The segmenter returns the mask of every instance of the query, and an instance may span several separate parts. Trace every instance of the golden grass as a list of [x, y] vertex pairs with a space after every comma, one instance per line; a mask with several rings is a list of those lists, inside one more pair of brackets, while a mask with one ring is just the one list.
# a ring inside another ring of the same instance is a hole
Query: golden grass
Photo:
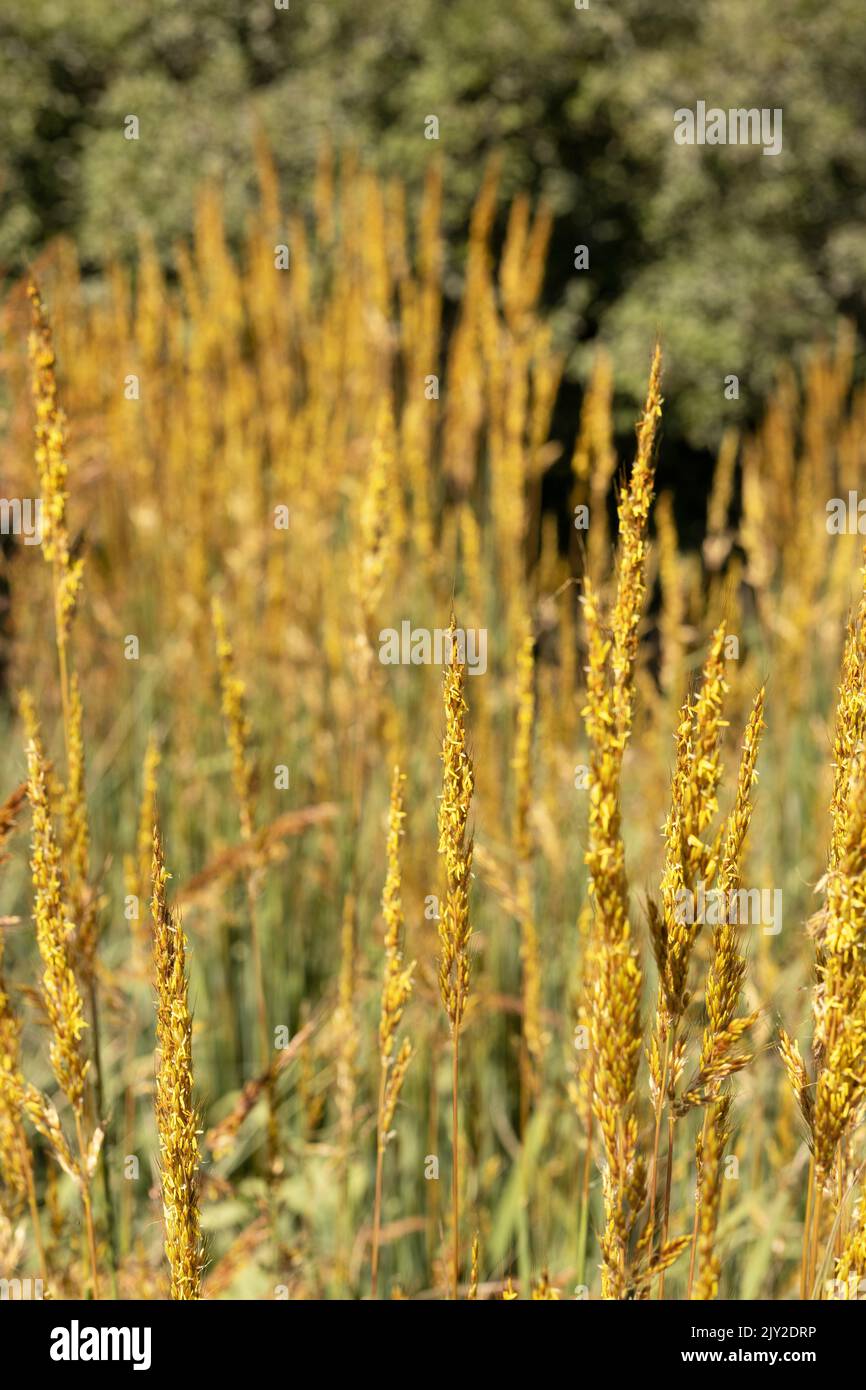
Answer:
[[196, 1300], [200, 1295], [202, 1260], [198, 1198], [200, 1157], [197, 1135], [197, 1119], [193, 1097], [192, 1020], [189, 1007], [185, 936], [179, 918], [167, 903], [166, 888], [168, 877], [158, 825], [153, 826], [153, 955], [157, 1005], [156, 1029], [157, 1063], [155, 1098], [156, 1119], [159, 1141], [166, 1253], [171, 1273], [171, 1298], [178, 1300]]
[[452, 1044], [452, 1265], [451, 1270], [453, 1297], [458, 1298], [460, 1266], [459, 1101], [459, 1051], [460, 1033], [469, 996], [471, 926], [469, 900], [473, 847], [469, 826], [469, 814], [474, 785], [474, 768], [467, 748], [465, 684], [467, 679], [465, 662], [461, 661], [456, 636], [456, 624], [453, 614], [449, 630], [451, 650], [444, 676], [445, 729], [442, 748], [443, 786], [438, 818], [438, 852], [445, 860], [446, 892], [439, 918], [439, 942], [438, 979], [441, 998], [450, 1025]]
[[[446, 263], [437, 169], [413, 218], [401, 193], [347, 160], [339, 173], [324, 159], [311, 218], [284, 215], [266, 150], [258, 149], [263, 204], [239, 249], [225, 244], [217, 192], [204, 190], [192, 244], [176, 247], [171, 279], [144, 237], [134, 264], [85, 286], [68, 245], [54, 247], [38, 268], [41, 286], [12, 292], [4, 309], [7, 415], [0, 458], [11, 491], [43, 499], [45, 566], [18, 544], [5, 564], [15, 622], [8, 655], [11, 687], [40, 692], [9, 717], [4, 788], [20, 786], [26, 745], [31, 858], [15, 837], [24, 793], [0, 806], [0, 1230], [8, 1260], [36, 1263], [54, 1295], [340, 1297], [597, 1298], [846, 1296], [866, 1274], [863, 1168], [866, 609], [850, 597], [860, 538], [828, 534], [823, 508], [863, 476], [865, 394], [852, 386], [854, 344], [846, 329], [780, 385], [756, 434], [721, 440], [700, 552], [682, 549], [674, 489], [654, 501], [662, 406], [662, 350], [655, 348], [630, 471], [616, 476], [614, 356], [599, 352], [568, 444], [550, 435], [564, 357], [539, 303], [551, 218], [522, 197], [500, 218], [495, 164], [485, 174], [461, 267]], [[438, 629], [449, 611], [490, 638], [484, 676], [452, 649], [442, 673], [378, 660], [384, 629]], [[724, 915], [701, 925], [680, 914], [684, 893], [780, 887], [785, 921], [778, 937]], [[167, 898], [156, 786], [185, 924]], [[541, 489], [549, 467], [567, 480], [552, 505]], [[461, 270], [462, 297], [446, 317], [443, 291]], [[273, 244], [290, 241], [292, 272], [274, 269]], [[617, 536], [611, 537], [604, 507], [616, 477]], [[586, 547], [570, 520], [589, 507]], [[141, 909], [153, 883], [153, 929]]]
[[377, 1290], [383, 1171], [385, 1151], [392, 1136], [391, 1127], [412, 1054], [412, 1042], [406, 1037], [396, 1046], [397, 1036], [406, 1006], [411, 996], [413, 964], [405, 965], [402, 945], [404, 922], [401, 888], [400, 842], [404, 833], [403, 824], [405, 817], [403, 794], [404, 774], [395, 766], [392, 778], [389, 811], [387, 849], [387, 871], [382, 900], [382, 912], [385, 924], [384, 943], [385, 960], [379, 1029], [380, 1078], [377, 1115], [375, 1203], [371, 1263], [371, 1294], [375, 1299]]

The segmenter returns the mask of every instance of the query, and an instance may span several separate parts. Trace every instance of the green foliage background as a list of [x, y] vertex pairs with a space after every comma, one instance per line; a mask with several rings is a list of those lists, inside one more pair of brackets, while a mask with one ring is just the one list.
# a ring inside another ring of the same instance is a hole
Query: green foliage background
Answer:
[[[13, 273], [54, 233], [73, 233], [85, 263], [97, 270], [110, 256], [132, 254], [139, 228], [153, 229], [166, 256], [192, 225], [195, 188], [206, 175], [221, 182], [230, 225], [237, 232], [253, 192], [251, 141], [256, 117], [272, 141], [291, 205], [303, 208], [318, 148], [325, 137], [417, 186], [434, 152], [446, 162], [446, 222], [456, 238], [465, 225], [488, 151], [504, 149], [503, 191], [530, 188], [549, 197], [558, 219], [546, 291], [570, 357], [569, 375], [583, 377], [587, 347], [600, 335], [615, 351], [619, 388], [632, 400], [640, 396], [650, 338], [661, 330], [667, 356], [667, 440], [713, 448], [723, 425], [753, 414], [782, 360], [831, 330], [840, 311], [864, 326], [866, 263], [866, 9], [859, 0], [704, 0], [591, 0], [583, 11], [570, 0], [376, 0], [292, 0], [285, 11], [269, 0], [156, 0], [119, 5], [112, 0], [6, 0], [0, 26], [0, 264]], [[681, 148], [673, 142], [673, 111], [700, 99], [716, 106], [782, 107], [784, 148], [779, 158], [766, 158], [758, 147]], [[725, 402], [722, 378], [731, 371], [741, 377], [741, 401]], [[139, 142], [123, 139], [123, 117], [133, 112], [142, 122]], [[590, 245], [590, 272], [574, 272], [573, 246]], [[439, 143], [423, 139], [427, 114], [440, 118]]]

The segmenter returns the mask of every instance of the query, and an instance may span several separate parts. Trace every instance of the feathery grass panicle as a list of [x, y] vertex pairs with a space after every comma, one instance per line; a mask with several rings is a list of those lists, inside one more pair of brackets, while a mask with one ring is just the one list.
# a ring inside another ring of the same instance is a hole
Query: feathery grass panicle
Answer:
[[155, 1097], [156, 1119], [159, 1138], [166, 1253], [171, 1272], [171, 1297], [176, 1300], [199, 1299], [203, 1258], [199, 1211], [199, 1165], [198, 1125], [193, 1096], [192, 1019], [189, 1007], [185, 936], [179, 917], [166, 901], [167, 874], [159, 826], [153, 823], [152, 897], [154, 970], [157, 999], [156, 1031], [158, 1054]]
[[404, 774], [395, 766], [392, 778], [389, 809], [387, 849], [387, 870], [382, 899], [382, 909], [385, 926], [384, 942], [385, 956], [384, 979], [380, 1014], [379, 1039], [380, 1061], [386, 1069], [393, 1063], [396, 1038], [406, 1005], [411, 995], [414, 961], [407, 967], [404, 962], [402, 942], [404, 926], [400, 856], [400, 841], [404, 835], [403, 824], [406, 815], [403, 794]]
[[858, 782], [853, 789], [853, 805], [849, 813], [846, 846], [837, 868], [828, 875], [826, 895], [826, 922], [821, 938], [817, 988], [814, 1007], [815, 1027], [813, 1046], [817, 1069], [814, 1111], [815, 1159], [819, 1181], [831, 1172], [840, 1141], [861, 1118], [866, 1094], [866, 900], [866, 782]]
[[[151, 918], [147, 905], [151, 896], [151, 870], [153, 847], [153, 833], [157, 804], [157, 776], [160, 754], [155, 734], [150, 732], [144, 759], [137, 832], [134, 852], [124, 854], [124, 882], [127, 901], [134, 904], [134, 912], [130, 916], [131, 971], [137, 980], [150, 982], [152, 967], [152, 941]], [[124, 1101], [124, 1140], [128, 1151], [133, 1147], [137, 1116], [137, 1093], [134, 1085], [127, 1083]], [[122, 1245], [128, 1248], [134, 1217], [134, 1194], [129, 1183], [124, 1183], [121, 1198], [121, 1227], [123, 1234]], [[137, 1046], [137, 1029], [129, 1028], [126, 1051], [129, 1067]]]
[[728, 892], [738, 887], [741, 879], [741, 862], [753, 812], [752, 789], [757, 780], [757, 760], [762, 732], [766, 726], [763, 721], [765, 690], [763, 684], [756, 694], [744, 734], [738, 776], [734, 807], [728, 820], [719, 873], [719, 887]]
[[78, 677], [74, 673], [70, 681], [68, 743], [68, 775], [60, 806], [62, 821], [62, 854], [77, 931], [75, 940], [76, 956], [82, 978], [89, 990], [95, 986], [97, 939], [97, 920], [96, 899], [89, 882], [90, 864], [90, 836], [85, 787], [85, 760], [83, 730], [83, 714]]
[[664, 972], [662, 976], [662, 999], [665, 1016], [661, 1021], [661, 1036], [680, 1019], [685, 1008], [690, 957], [701, 925], [697, 913], [683, 914], [683, 895], [694, 891], [700, 884], [709, 889], [717, 875], [719, 843], [706, 844], [702, 837], [718, 810], [717, 792], [721, 774], [720, 737], [726, 722], [721, 717], [724, 698], [728, 688], [724, 675], [725, 626], [723, 622], [714, 633], [697, 695], [684, 703], [676, 738], [676, 762], [672, 781], [671, 806], [664, 828], [665, 844], [665, 863], [661, 882]]
[[[800, 1284], [801, 1298], [811, 1295], [823, 1232], [824, 1200], [827, 1192], [838, 1210], [847, 1181], [846, 1141], [862, 1118], [866, 1101], [866, 830], [866, 760], [862, 746], [866, 729], [866, 564], [860, 572], [864, 585], [856, 617], [850, 622], [843, 650], [835, 726], [828, 870], [823, 880], [825, 907], [810, 923], [816, 947], [816, 984], [813, 996], [812, 1077], [795, 1040], [783, 1029], [778, 1044], [787, 1075], [808, 1130], [812, 1156], [807, 1193]], [[839, 1259], [849, 1247], [849, 1238], [842, 1229]]]
[[624, 847], [620, 830], [619, 783], [623, 746], [618, 742], [607, 675], [608, 640], [603, 638], [594, 590], [587, 581], [583, 601], [590, 646], [585, 717], [590, 744], [589, 829], [586, 862], [599, 939], [598, 960], [593, 985], [590, 1032], [593, 1057], [593, 1109], [602, 1134], [607, 1166], [604, 1175], [605, 1230], [602, 1239], [603, 1297], [625, 1298], [628, 1236], [636, 1213], [628, 1210], [628, 1192], [632, 1185], [637, 1143], [636, 1080], [641, 1040], [640, 1008], [641, 986], [640, 963], [631, 941]]
[[779, 1050], [789, 1083], [810, 1136], [810, 1143], [814, 1119], [814, 1107], [810, 1078], [797, 1041], [781, 1026], [779, 1032]]
[[50, 1059], [57, 1083], [78, 1115], [83, 1111], [86, 1079], [89, 1067], [82, 1041], [87, 1026], [83, 1001], [72, 965], [72, 944], [73, 924], [68, 920], [64, 904], [66, 898], [59, 850], [54, 831], [48, 799], [45, 762], [29, 696], [21, 701], [26, 704], [25, 720], [33, 729], [27, 748], [29, 792], [33, 823], [31, 866], [34, 895], [34, 918], [37, 942], [43, 966], [43, 999], [51, 1028]]
[[[89, 883], [89, 833], [84, 781], [84, 749], [80, 690], [72, 667], [69, 643], [73, 619], [79, 604], [85, 563], [70, 544], [66, 512], [68, 471], [65, 415], [58, 402], [54, 341], [38, 288], [31, 279], [28, 285], [32, 324], [29, 343], [33, 398], [35, 407], [35, 460], [39, 479], [43, 555], [51, 566], [55, 633], [67, 768], [67, 783], [63, 800], [61, 849], [75, 930], [71, 958], [79, 971], [89, 1004], [94, 1070], [94, 1096], [101, 1115], [105, 1100], [100, 1034], [96, 959], [98, 928], [96, 899]], [[112, 1293], [116, 1296], [116, 1248], [107, 1148], [102, 1151], [102, 1174], [111, 1258]], [[88, 1190], [89, 1175], [83, 1152], [84, 1134], [81, 1111], [75, 1110], [81, 1156], [81, 1180], [89, 1233], [92, 1237]], [[91, 1239], [91, 1260], [94, 1294], [98, 1286], [93, 1243]], [[92, 1140], [102, 1142], [103, 1130], [96, 1129]]]
[[[729, 1033], [745, 979], [746, 963], [740, 948], [738, 924], [731, 921], [730, 896], [740, 887], [741, 861], [752, 813], [751, 790], [757, 775], [756, 766], [763, 721], [764, 687], [757, 693], [744, 736], [734, 807], [729, 818], [719, 874], [719, 890], [725, 894], [725, 907], [713, 929], [713, 953], [705, 990], [705, 1009], [707, 1018], [701, 1046], [700, 1067], [702, 1073], [707, 1072], [718, 1055], [721, 1042]], [[739, 1060], [744, 1066], [748, 1058]], [[750, 1015], [753, 1022], [758, 1015]]]
[[717, 1298], [721, 1261], [715, 1247], [716, 1235], [722, 1192], [722, 1158], [727, 1136], [728, 1117], [730, 1108], [730, 1097], [726, 1095], [716, 1102], [709, 1113], [698, 1155], [698, 1197], [699, 1225], [697, 1249], [698, 1276], [692, 1294], [694, 1301], [708, 1301]]
[[721, 777], [720, 738], [727, 724], [722, 715], [725, 697], [729, 690], [724, 671], [725, 667], [726, 625], [723, 620], [713, 634], [703, 671], [701, 686], [693, 707], [692, 775], [684, 792], [686, 824], [689, 830], [689, 839], [685, 849], [697, 851], [690, 862], [692, 872], [703, 872], [710, 878], [716, 862], [706, 849], [691, 844], [691, 833], [701, 835], [718, 813], [718, 789]]
[[70, 686], [70, 737], [68, 777], [61, 808], [64, 825], [64, 858], [69, 867], [67, 871], [72, 881], [86, 885], [89, 869], [89, 832], [87, 818], [85, 794], [85, 766], [82, 724], [83, 714], [78, 677], [73, 675]]
[[415, 1051], [409, 1038], [404, 1038], [389, 1068], [382, 1115], [382, 1126], [385, 1146], [392, 1136], [391, 1128], [399, 1099], [408, 1069]]
[[[650, 931], [659, 977], [657, 1001], [650, 1055], [655, 1124], [650, 1183], [650, 1214], [645, 1234], [651, 1244], [655, 1227], [655, 1199], [662, 1114], [668, 1108], [667, 1160], [661, 1245], [667, 1247], [677, 1119], [692, 1105], [703, 1103], [703, 1086], [712, 1094], [721, 1082], [749, 1059], [733, 1059], [730, 1051], [741, 1032], [755, 1020], [739, 1021], [732, 1028], [710, 1033], [711, 1053], [688, 1086], [686, 1096], [677, 1097], [677, 1088], [686, 1063], [686, 1048], [681, 1029], [690, 998], [689, 967], [701, 924], [701, 913], [683, 911], [687, 898], [699, 888], [709, 889], [717, 876], [723, 826], [709, 844], [702, 838], [718, 812], [717, 792], [721, 776], [721, 734], [726, 725], [721, 715], [728, 687], [724, 673], [726, 627], [723, 621], [713, 634], [697, 694], [686, 696], [676, 733], [676, 754], [671, 791], [671, 805], [664, 827], [665, 857], [661, 881], [662, 910], [651, 904]], [[738, 998], [741, 984], [735, 938], [725, 938], [725, 968], [731, 967], [736, 977], [726, 982]], [[658, 1297], [665, 1295], [663, 1273]], [[697, 1224], [692, 1244], [694, 1253], [697, 1240]]]
[[583, 713], [590, 745], [588, 848], [585, 857], [599, 939], [598, 960], [593, 984], [591, 1037], [594, 1061], [593, 1108], [603, 1139], [606, 1163], [604, 1176], [605, 1229], [601, 1239], [604, 1298], [625, 1299], [629, 1288], [629, 1238], [645, 1194], [645, 1170], [639, 1154], [636, 1085], [642, 1040], [641, 1011], [642, 973], [630, 926], [625, 854], [620, 821], [620, 781], [624, 751], [631, 732], [634, 705], [637, 635], [646, 593], [646, 531], [654, 481], [653, 445], [661, 407], [660, 383], [661, 353], [655, 348], [646, 403], [638, 429], [637, 457], [628, 484], [620, 492], [620, 539], [611, 637], [605, 636], [593, 582], [585, 581], [583, 603], [588, 639], [587, 697]]
[[817, 946], [817, 983], [813, 1005], [814, 1028], [812, 1048], [816, 1079], [813, 1118], [813, 1140], [817, 1180], [824, 1181], [832, 1169], [841, 1139], [860, 1118], [866, 1094], [866, 855], [866, 757], [863, 750], [863, 735], [866, 728], [866, 566], [862, 569], [864, 588], [856, 620], [850, 625], [843, 654], [834, 746], [834, 783], [831, 810], [832, 825], [828, 872], [824, 881], [826, 906], [814, 933]]
[[66, 542], [65, 511], [67, 498], [66, 425], [65, 414], [59, 405], [55, 371], [56, 361], [51, 332], [38, 287], [31, 280], [27, 291], [30, 302], [32, 324], [28, 344], [32, 377], [32, 392], [36, 410], [36, 461], [42, 488], [43, 509], [43, 547], [46, 560], [53, 561], [58, 550], [63, 548]]
[[64, 652], [77, 603], [83, 574], [83, 558], [71, 559], [66, 517], [68, 465], [66, 455], [66, 417], [59, 404], [55, 371], [56, 361], [51, 332], [38, 288], [32, 281], [28, 286], [32, 320], [29, 347], [32, 376], [32, 390], [36, 414], [35, 430], [36, 440], [35, 457], [40, 483], [42, 510], [42, 548], [45, 560], [53, 565], [55, 584], [55, 616], [58, 647]]
[[33, 1087], [27, 1086], [21, 1099], [24, 1110], [39, 1131], [49, 1140], [60, 1163], [78, 1185], [84, 1210], [93, 1297], [99, 1298], [97, 1251], [90, 1188], [104, 1133], [97, 1127], [88, 1139], [85, 1130], [86, 1085], [90, 1065], [82, 1040], [87, 1027], [83, 1001], [73, 964], [72, 947], [73, 924], [68, 920], [64, 905], [66, 895], [59, 849], [54, 831], [47, 789], [46, 768], [33, 701], [26, 692], [21, 698], [21, 711], [27, 734], [28, 788], [33, 827], [31, 858], [36, 939], [43, 967], [42, 996], [51, 1031], [49, 1055], [54, 1076], [72, 1108], [78, 1145], [78, 1159], [73, 1161], [55, 1110]]
[[379, 1024], [380, 1081], [377, 1114], [377, 1155], [371, 1267], [372, 1296], [376, 1298], [377, 1286], [384, 1153], [391, 1135], [390, 1130], [402, 1087], [413, 1053], [412, 1043], [405, 1037], [395, 1055], [396, 1038], [412, 989], [413, 962], [407, 967], [404, 962], [402, 942], [404, 927], [400, 849], [405, 814], [403, 792], [404, 775], [396, 765], [392, 777], [389, 806], [387, 848], [387, 870], [382, 899], [382, 909], [385, 926], [384, 940], [385, 960]]
[[473, 846], [468, 830], [469, 813], [474, 784], [474, 770], [467, 746], [465, 719], [467, 708], [465, 697], [466, 667], [459, 660], [455, 618], [451, 616], [451, 653], [444, 679], [445, 730], [442, 749], [443, 789], [438, 812], [439, 853], [444, 856], [447, 882], [446, 898], [439, 924], [440, 954], [438, 977], [441, 997], [453, 1033], [459, 1032], [469, 991], [470, 973], [469, 943], [471, 932], [469, 899]]
[[[0, 1185], [4, 1189], [0, 1201], [0, 1208], [14, 1217], [24, 1202], [28, 1202], [38, 1263], [43, 1282], [47, 1282], [47, 1269], [32, 1160], [22, 1118], [28, 1113], [44, 1136], [46, 1130], [45, 1119], [46, 1103], [34, 1088], [28, 1086], [21, 1071], [21, 1023], [14, 1013], [3, 970], [4, 940], [0, 930]], [[69, 1170], [75, 1170], [63, 1138], [61, 1145], [64, 1157], [69, 1159]], [[5, 837], [0, 829], [0, 848]]]
[[0, 931], [0, 1179], [8, 1195], [6, 1204], [15, 1216], [16, 1210], [27, 1198], [27, 1166], [29, 1159], [19, 1105], [19, 1099], [25, 1082], [21, 1073], [20, 1050], [21, 1023], [13, 1011], [3, 969], [4, 939]]
[[631, 475], [621, 488], [618, 508], [619, 536], [616, 571], [617, 587], [611, 622], [612, 640], [610, 659], [613, 708], [617, 738], [624, 745], [630, 732], [635, 698], [635, 672], [638, 650], [638, 634], [646, 597], [647, 528], [655, 481], [655, 441], [662, 410], [661, 382], [662, 348], [657, 344], [653, 355], [648, 391], [643, 413], [637, 428], [637, 452]]
[[[5, 945], [4, 934], [0, 928], [0, 1179], [11, 1199], [6, 1204], [15, 1216], [15, 1209], [27, 1198], [29, 1158], [20, 1112], [19, 1100], [24, 1084], [21, 1068], [21, 1023], [13, 1009], [5, 978], [3, 961]], [[4, 845], [14, 827], [21, 802], [21, 788], [0, 807], [0, 865], [6, 860]]]
[[861, 571], [862, 586], [858, 609], [849, 621], [842, 657], [840, 683], [837, 703], [833, 750], [833, 785], [831, 801], [831, 836], [829, 858], [830, 872], [836, 868], [845, 850], [851, 803], [850, 791], [852, 775], [856, 776], [862, 762], [862, 753], [866, 732], [866, 548], [864, 548], [864, 565]]
[[[729, 816], [718, 876], [719, 889], [725, 896], [713, 927], [712, 955], [704, 995], [705, 1020], [697, 1072], [678, 1101], [672, 1101], [672, 1115], [678, 1116], [694, 1105], [708, 1106], [696, 1144], [696, 1160], [699, 1173], [689, 1285], [692, 1294], [695, 1263], [700, 1254], [702, 1273], [694, 1297], [713, 1298], [719, 1265], [712, 1252], [717, 1213], [713, 1208], [719, 1198], [717, 1170], [721, 1161], [721, 1105], [731, 1097], [727, 1091], [720, 1102], [718, 1094], [727, 1081], [752, 1061], [752, 1053], [733, 1051], [759, 1018], [759, 1011], [735, 1018], [745, 978], [746, 962], [740, 947], [740, 925], [732, 915], [732, 896], [740, 886], [742, 857], [752, 814], [752, 788], [757, 777], [756, 766], [763, 723], [764, 687], [758, 689], [744, 734], [734, 806]], [[710, 1210], [703, 1212], [703, 1200], [710, 1202]]]
[[466, 666], [460, 659], [456, 620], [452, 612], [450, 627], [450, 652], [444, 675], [445, 728], [442, 747], [443, 787], [438, 816], [438, 853], [444, 856], [446, 872], [446, 896], [438, 927], [440, 950], [438, 977], [440, 993], [452, 1033], [452, 1282], [454, 1299], [458, 1298], [460, 1261], [459, 1205], [459, 1036], [469, 992], [471, 923], [469, 909], [469, 893], [472, 868], [473, 842], [467, 826], [474, 783], [473, 763], [468, 752], [465, 721], [467, 709], [465, 698]]

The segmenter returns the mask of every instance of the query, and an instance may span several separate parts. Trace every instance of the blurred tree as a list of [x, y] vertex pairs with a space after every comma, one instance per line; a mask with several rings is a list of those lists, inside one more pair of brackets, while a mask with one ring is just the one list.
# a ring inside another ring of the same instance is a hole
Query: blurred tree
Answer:
[[[668, 353], [666, 436], [712, 446], [724, 425], [748, 415], [768, 388], [779, 359], [831, 330], [840, 310], [864, 326], [866, 261], [866, 11], [859, 0], [766, 0], [761, 7], [748, 0], [620, 0], [577, 10], [572, 0], [381, 0], [373, 7], [347, 0], [291, 0], [287, 11], [266, 0], [152, 0], [146, 5], [118, 6], [109, 0], [7, 0], [0, 21], [0, 262], [13, 270], [52, 234], [72, 232], [88, 265], [132, 251], [140, 227], [150, 225], [164, 250], [190, 230], [195, 186], [207, 175], [220, 181], [230, 229], [239, 231], [254, 184], [250, 154], [254, 116], [268, 133], [294, 205], [303, 202], [321, 141], [349, 145], [417, 188], [435, 151], [446, 161], [448, 230], [463, 228], [487, 152], [503, 149], [503, 195], [523, 186], [548, 197], [558, 217], [545, 293], [563, 339], [572, 349], [569, 372], [583, 377], [587, 347], [600, 335], [615, 352], [619, 385], [632, 401], [640, 396], [651, 336], [662, 331]], [[673, 140], [673, 111], [703, 99], [710, 105], [782, 108], [783, 151], [772, 159], [755, 146], [679, 146]], [[124, 140], [123, 119], [130, 113], [140, 118], [140, 140]], [[740, 377], [740, 400], [724, 400], [724, 377]], [[589, 270], [574, 270], [574, 245], [589, 246]], [[439, 142], [424, 139], [424, 118], [439, 117]]]

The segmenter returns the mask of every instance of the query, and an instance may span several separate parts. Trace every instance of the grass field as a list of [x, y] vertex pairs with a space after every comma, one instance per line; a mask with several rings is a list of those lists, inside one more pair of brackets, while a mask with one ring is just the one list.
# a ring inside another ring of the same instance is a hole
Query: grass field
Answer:
[[[828, 529], [828, 506], [863, 477], [866, 395], [853, 385], [855, 344], [847, 326], [781, 379], [755, 434], [721, 440], [700, 552], [680, 546], [675, 497], [656, 491], [655, 462], [664, 448], [664, 344], [647, 343], [647, 388], [631, 457], [617, 457], [611, 416], [617, 361], [600, 348], [569, 438], [550, 437], [564, 359], [539, 304], [551, 221], [518, 197], [500, 246], [495, 166], [481, 183], [465, 255], [451, 265], [439, 234], [442, 191], [435, 169], [413, 216], [398, 185], [323, 157], [313, 207], [287, 215], [266, 150], [259, 149], [260, 207], [240, 248], [226, 245], [217, 190], [202, 190], [194, 236], [165, 270], [145, 237], [133, 261], [98, 280], [80, 274], [72, 245], [54, 244], [3, 303], [0, 473], [5, 498], [41, 499], [42, 545], [6, 537], [0, 808], [0, 1277], [41, 1277], [54, 1298], [854, 1298], [866, 1271], [866, 1206], [860, 1201], [866, 1065], [866, 805], [866, 620], [860, 535]], [[557, 513], [542, 502], [542, 479], [570, 460], [569, 496]], [[442, 288], [460, 276], [463, 288], [453, 325]], [[702, 891], [705, 922], [687, 920]]]

